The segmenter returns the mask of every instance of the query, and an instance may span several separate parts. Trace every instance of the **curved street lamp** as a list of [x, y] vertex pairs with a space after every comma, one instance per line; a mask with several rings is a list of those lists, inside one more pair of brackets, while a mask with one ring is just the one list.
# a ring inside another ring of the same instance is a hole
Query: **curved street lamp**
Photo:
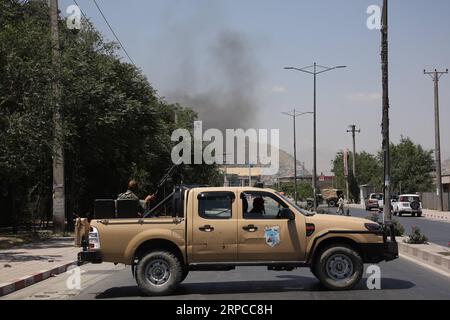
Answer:
[[313, 115], [314, 138], [313, 146], [314, 152], [313, 150], [314, 155], [313, 164], [313, 183], [314, 207], [314, 211], [317, 211], [317, 203], [316, 199], [317, 193], [317, 161], [316, 134], [317, 130], [316, 125], [317, 121], [316, 120], [316, 85], [317, 75], [333, 70], [338, 69], [346, 68], [348, 66], [341, 65], [333, 67], [328, 67], [319, 65], [315, 62], [313, 65], [301, 68], [291, 67], [285, 67], [284, 70], [291, 70], [298, 71], [310, 74], [314, 76], [314, 105], [313, 110], [314, 108]]

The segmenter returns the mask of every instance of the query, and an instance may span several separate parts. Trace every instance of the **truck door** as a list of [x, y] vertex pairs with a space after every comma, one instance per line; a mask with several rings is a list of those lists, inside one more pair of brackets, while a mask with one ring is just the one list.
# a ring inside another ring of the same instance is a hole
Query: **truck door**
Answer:
[[239, 261], [304, 261], [304, 250], [301, 239], [305, 234], [304, 220], [297, 213], [296, 220], [283, 219], [279, 217], [279, 213], [282, 208], [288, 207], [286, 203], [274, 194], [269, 192], [259, 192], [252, 191], [241, 193], [240, 198], [238, 229], [238, 257]]
[[193, 249], [193, 262], [210, 262], [237, 261], [237, 204], [236, 197], [234, 192], [204, 192], [198, 191], [196, 196], [197, 200], [194, 206], [192, 229]]

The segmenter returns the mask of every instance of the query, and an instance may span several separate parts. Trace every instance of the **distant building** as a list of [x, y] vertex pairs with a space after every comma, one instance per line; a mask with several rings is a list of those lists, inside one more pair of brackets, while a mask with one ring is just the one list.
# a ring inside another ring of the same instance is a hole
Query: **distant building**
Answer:
[[318, 182], [317, 185], [319, 189], [330, 189], [335, 188], [335, 176], [329, 176], [321, 174], [318, 178]]
[[449, 193], [450, 191], [450, 174], [446, 175], [443, 175], [442, 178], [443, 192]]
[[[285, 176], [283, 177], [279, 177], [278, 180], [279, 183], [293, 183], [294, 181], [294, 176]], [[307, 182], [312, 183], [312, 176], [309, 175], [307, 176], [298, 175], [297, 177], [297, 181], [300, 182]]]
[[[446, 172], [442, 175], [442, 180], [443, 192], [445, 193], [449, 193], [450, 191], [450, 174]], [[434, 174], [433, 179], [433, 183], [436, 184], [436, 178]]]
[[249, 186], [249, 180], [251, 175], [251, 182], [252, 186], [257, 182], [261, 182], [262, 178], [262, 167], [257, 166], [249, 168], [250, 167], [238, 166], [240, 167], [226, 166], [226, 169], [223, 165], [221, 168], [222, 174], [226, 172], [228, 184], [231, 186]]

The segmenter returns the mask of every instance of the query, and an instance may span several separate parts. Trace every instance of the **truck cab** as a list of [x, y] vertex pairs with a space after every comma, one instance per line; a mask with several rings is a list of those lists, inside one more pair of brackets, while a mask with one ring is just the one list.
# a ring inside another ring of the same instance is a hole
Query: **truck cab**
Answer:
[[364, 263], [377, 263], [398, 258], [398, 249], [393, 230], [368, 220], [358, 218], [315, 214], [300, 208], [275, 190], [246, 187], [191, 187], [179, 186], [163, 201], [142, 217], [116, 218], [122, 214], [116, 212], [115, 218], [92, 219], [90, 223], [90, 233], [88, 242], [79, 254], [80, 263], [87, 261], [95, 263], [108, 262], [123, 263], [131, 266], [139, 288], [148, 295], [164, 295], [172, 293], [189, 272], [207, 270], [227, 271], [242, 266], [264, 266], [273, 271], [284, 270], [290, 271], [300, 267], [308, 267], [326, 288], [335, 290], [352, 289], [362, 277]]

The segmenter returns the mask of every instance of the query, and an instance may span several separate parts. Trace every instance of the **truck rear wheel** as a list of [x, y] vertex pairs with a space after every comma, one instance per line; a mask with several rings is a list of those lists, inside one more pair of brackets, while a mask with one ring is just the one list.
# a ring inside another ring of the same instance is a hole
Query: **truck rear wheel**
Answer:
[[141, 291], [147, 295], [154, 296], [168, 295], [174, 292], [181, 281], [183, 274], [183, 269], [180, 261], [178, 257], [172, 253], [167, 251], [151, 251], [144, 256], [138, 263], [136, 269], [136, 281]]
[[322, 284], [327, 288], [333, 290], [346, 290], [351, 289], [360, 282], [363, 274], [364, 264], [359, 254], [351, 247], [344, 245], [335, 245], [325, 249], [321, 252], [315, 265], [315, 274]]

